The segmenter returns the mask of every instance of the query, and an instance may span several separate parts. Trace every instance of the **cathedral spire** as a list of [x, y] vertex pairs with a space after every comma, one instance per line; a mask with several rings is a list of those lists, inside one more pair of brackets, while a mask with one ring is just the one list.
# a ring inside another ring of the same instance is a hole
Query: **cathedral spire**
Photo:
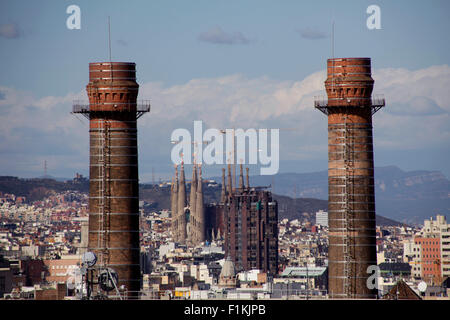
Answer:
[[222, 185], [221, 194], [221, 198], [220, 202], [223, 203], [227, 202], [226, 201], [226, 192], [225, 175], [225, 168], [222, 168]]
[[196, 206], [197, 186], [197, 171], [195, 163], [194, 162], [193, 169], [192, 178], [190, 188], [190, 199], [189, 203], [190, 209], [190, 213], [191, 229], [193, 224], [193, 220], [198, 220], [196, 213]]
[[201, 164], [199, 164], [197, 193], [196, 202], [196, 216], [197, 216], [196, 235], [197, 235], [196, 240], [197, 244], [206, 240], [205, 233], [205, 216], [203, 200], [202, 181], [202, 173]]
[[250, 168], [246, 167], [246, 186], [249, 190], [250, 189], [249, 178], [249, 169]]
[[187, 235], [186, 230], [186, 219], [185, 215], [186, 199], [186, 188], [185, 181], [184, 164], [183, 160], [181, 163], [180, 178], [178, 186], [178, 203], [177, 207], [178, 213], [178, 230], [179, 242], [185, 243]]
[[176, 242], [178, 241], [178, 222], [177, 224], [178, 214], [177, 206], [178, 198], [178, 169], [176, 164], [175, 167], [175, 177], [172, 178], [171, 193], [171, 215], [172, 219], [171, 223], [172, 237], [173, 241]]
[[239, 191], [242, 192], [243, 192], [244, 188], [244, 183], [243, 170], [243, 166], [241, 162], [240, 167], [239, 184]]
[[232, 196], [232, 189], [233, 191], [232, 185], [231, 168], [231, 164], [228, 164], [228, 195], [229, 197]]

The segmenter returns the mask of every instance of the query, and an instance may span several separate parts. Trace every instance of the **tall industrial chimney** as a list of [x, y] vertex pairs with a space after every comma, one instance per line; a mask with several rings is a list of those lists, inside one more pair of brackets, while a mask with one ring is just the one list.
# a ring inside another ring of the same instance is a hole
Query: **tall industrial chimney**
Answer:
[[123, 62], [102, 62], [89, 64], [89, 83], [86, 88], [89, 99], [89, 104], [74, 102], [73, 113], [81, 113], [90, 120], [90, 186], [89, 209], [89, 240], [88, 249], [96, 254], [98, 259], [96, 267], [98, 272], [107, 268], [113, 269], [118, 275], [117, 287], [113, 294], [117, 294], [119, 288], [125, 288], [128, 293], [127, 298], [136, 298], [140, 289], [140, 263], [139, 218], [138, 164], [137, 141], [137, 119], [145, 113], [150, 111], [150, 102], [145, 102], [138, 105], [137, 100], [139, 86], [136, 82], [136, 74], [135, 63]]
[[371, 76], [371, 58], [336, 58], [327, 60], [328, 75], [325, 84], [328, 99], [315, 99], [315, 107], [328, 116], [328, 173], [329, 199], [328, 203], [329, 219], [329, 298], [358, 299], [376, 298], [376, 291], [367, 287], [367, 280], [370, 275], [366, 269], [371, 265], [376, 265], [376, 236], [373, 147], [372, 126], [372, 115], [385, 105], [384, 98], [372, 99], [374, 81]]

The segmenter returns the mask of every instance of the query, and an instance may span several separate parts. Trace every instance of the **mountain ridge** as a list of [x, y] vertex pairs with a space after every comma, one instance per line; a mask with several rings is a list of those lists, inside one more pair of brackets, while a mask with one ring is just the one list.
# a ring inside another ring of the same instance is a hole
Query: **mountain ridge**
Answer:
[[[422, 224], [424, 219], [440, 214], [450, 217], [450, 180], [439, 171], [416, 170], [410, 171], [405, 171], [395, 166], [387, 166], [383, 167], [375, 167], [375, 193], [377, 213], [385, 217], [408, 224]], [[250, 185], [271, 185], [273, 194], [280, 194], [295, 198], [312, 198], [328, 200], [328, 172], [325, 170], [307, 173], [282, 173], [272, 176], [250, 176]], [[217, 182], [222, 178], [214, 177]]]
[[[375, 167], [375, 186], [376, 212], [381, 216], [407, 224], [422, 224], [423, 220], [438, 214], [445, 215], [450, 220], [450, 180], [439, 171], [416, 170], [410, 171], [405, 171], [395, 166]], [[250, 176], [250, 186], [271, 186], [272, 194], [286, 196], [292, 198], [310, 198], [327, 201], [328, 197], [328, 175], [327, 170], [307, 173], [282, 173], [272, 176]], [[68, 188], [85, 192], [89, 192], [89, 181], [74, 183], [72, 179], [64, 182], [48, 179], [21, 179], [23, 183], [30, 180], [31, 184], [23, 184], [23, 190], [20, 190], [20, 178], [4, 176], [0, 178], [0, 191], [22, 195], [29, 195], [29, 200], [37, 199], [46, 195], [53, 189], [57, 191]], [[221, 183], [221, 177], [208, 178]], [[151, 184], [140, 184], [145, 187]], [[210, 201], [205, 197], [205, 202]]]
[[[26, 196], [28, 201], [40, 200], [58, 191], [74, 190], [86, 193], [89, 193], [89, 180], [85, 179], [76, 181], [68, 181], [62, 182], [46, 178], [22, 179], [16, 177], [6, 176], [0, 176], [0, 191], [4, 193], [12, 193], [18, 196]], [[286, 218], [291, 219], [297, 219], [304, 221], [315, 222], [315, 212], [322, 210], [327, 210], [328, 205], [326, 200], [310, 198], [298, 198], [294, 199], [284, 195], [273, 194], [273, 198], [278, 201], [279, 209], [279, 220]], [[159, 187], [158, 185], [140, 184], [139, 191], [140, 199], [149, 202], [149, 208], [157, 211], [170, 208], [170, 186]], [[221, 185], [215, 185], [208, 188], [208, 183], [205, 183], [204, 192], [204, 199], [205, 203], [219, 202], [221, 190]], [[402, 223], [377, 215], [377, 225], [402, 225]], [[189, 184], [187, 184], [187, 192], [189, 192]]]

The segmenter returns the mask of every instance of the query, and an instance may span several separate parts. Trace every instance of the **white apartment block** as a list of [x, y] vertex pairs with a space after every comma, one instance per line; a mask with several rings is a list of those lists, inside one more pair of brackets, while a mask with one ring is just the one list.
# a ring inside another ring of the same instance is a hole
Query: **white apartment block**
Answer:
[[316, 225], [319, 225], [328, 227], [328, 212], [322, 211], [324, 210], [318, 210], [320, 211], [316, 212]]
[[409, 263], [411, 267], [411, 275], [413, 278], [420, 279], [421, 277], [421, 246], [415, 243], [414, 239], [409, 239], [411, 240], [407, 240], [402, 244], [404, 245], [403, 256], [403, 260], [405, 263]]
[[441, 273], [443, 278], [450, 276], [450, 225], [446, 222], [446, 217], [441, 215], [437, 215], [435, 221], [431, 216], [429, 220], [424, 220], [424, 226], [422, 230], [422, 234], [426, 237], [439, 237], [440, 241], [441, 269]]

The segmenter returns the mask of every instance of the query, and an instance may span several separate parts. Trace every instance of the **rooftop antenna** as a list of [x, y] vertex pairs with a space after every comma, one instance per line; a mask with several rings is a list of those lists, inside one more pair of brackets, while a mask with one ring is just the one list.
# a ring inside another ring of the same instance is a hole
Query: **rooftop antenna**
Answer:
[[[332, 22], [332, 26], [331, 43], [332, 64], [333, 70], [333, 74], [334, 72], [334, 66], [335, 62], [334, 57], [334, 46], [335, 28], [335, 22], [333, 18]], [[333, 76], [332, 81], [333, 92], [335, 92], [335, 79]]]
[[44, 160], [44, 178], [48, 177], [47, 176], [47, 160]]
[[109, 54], [110, 70], [111, 76], [110, 74], [111, 82], [113, 81], [113, 67], [112, 62], [111, 45], [111, 38], [110, 21], [110, 16], [108, 16], [108, 36]]
[[109, 47], [109, 59], [110, 63], [112, 62], [111, 51], [111, 39], [110, 22], [110, 16], [108, 16], [108, 31]]
[[333, 19], [332, 24], [332, 31], [331, 38], [332, 44], [331, 42], [332, 57], [334, 60], [334, 35], [335, 23]]

